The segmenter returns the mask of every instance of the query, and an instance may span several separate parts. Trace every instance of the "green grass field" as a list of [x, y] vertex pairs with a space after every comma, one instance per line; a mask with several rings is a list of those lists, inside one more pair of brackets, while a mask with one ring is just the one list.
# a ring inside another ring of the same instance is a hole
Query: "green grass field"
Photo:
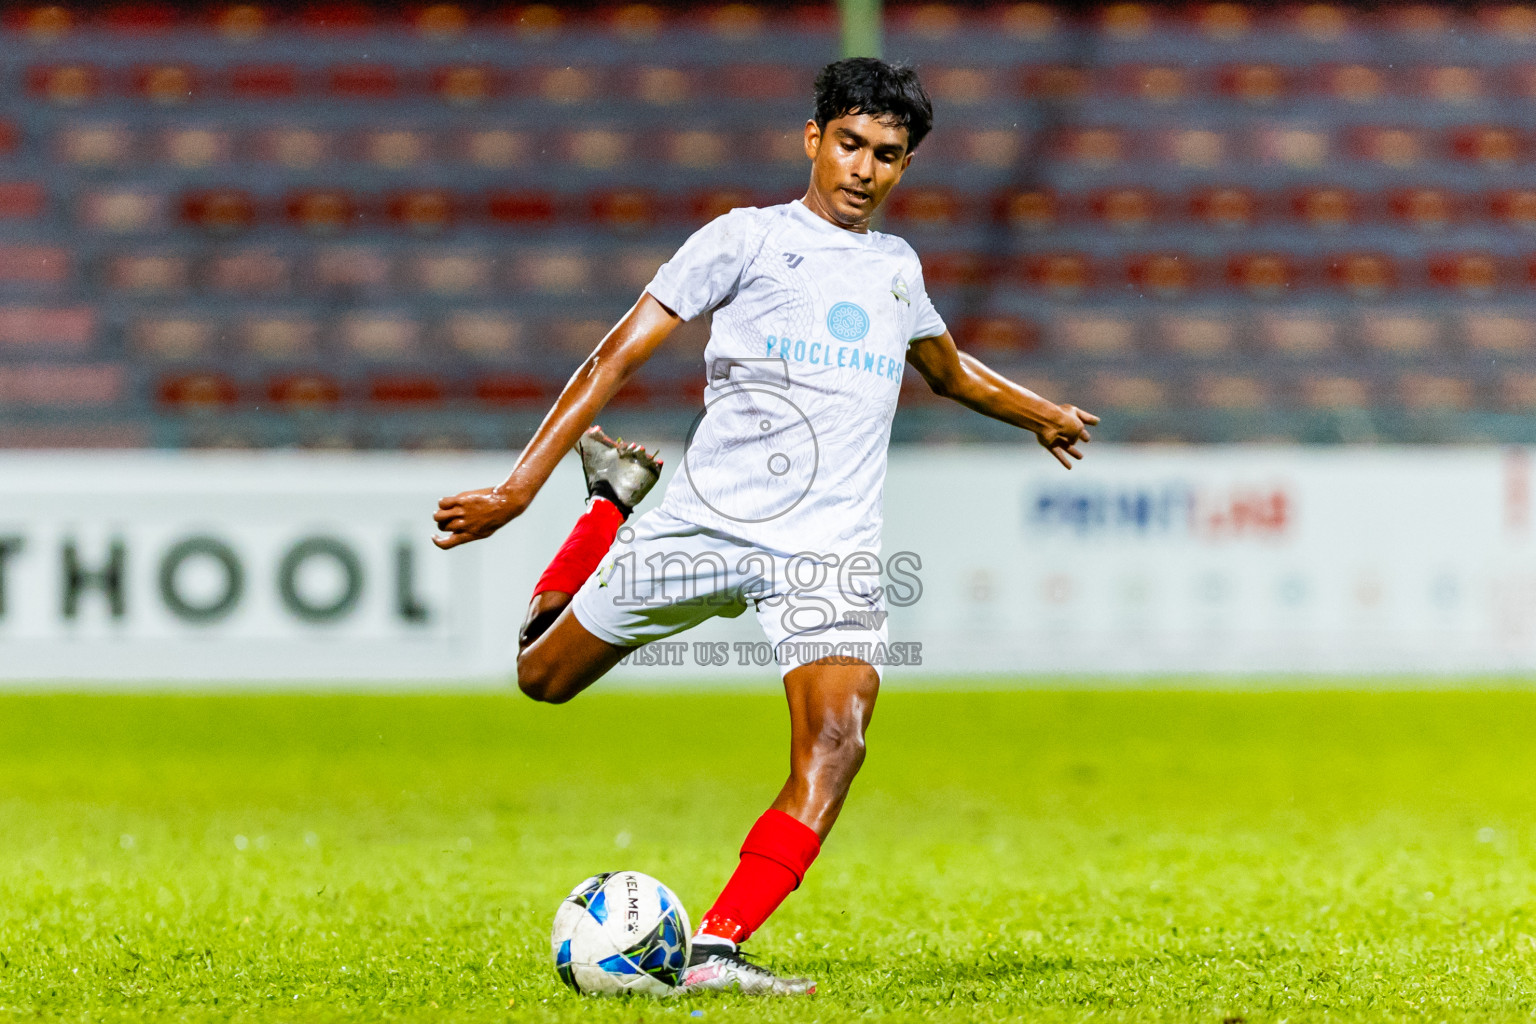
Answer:
[[752, 944], [774, 964], [817, 976], [822, 993], [812, 1001], [766, 1003], [730, 997], [671, 1002], [586, 1000], [562, 989], [549, 964], [548, 928], [556, 903], [577, 880], [602, 869], [638, 868], [668, 881], [697, 916], [730, 872], [742, 834], [778, 788], [787, 759], [781, 699], [765, 694], [594, 695], [557, 709], [510, 697], [206, 697], [12, 696], [0, 698], [0, 1020], [157, 1021], [501, 1021], [1192, 1020], [1530, 1020], [1536, 1007], [1536, 693], [1512, 690], [1433, 693], [1029, 692], [885, 694], [864, 774], [813, 875]]

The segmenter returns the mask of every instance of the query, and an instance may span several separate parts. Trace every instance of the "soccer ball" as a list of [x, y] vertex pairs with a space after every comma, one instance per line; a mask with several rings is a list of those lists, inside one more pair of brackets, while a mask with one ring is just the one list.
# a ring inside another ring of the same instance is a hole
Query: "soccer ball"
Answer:
[[581, 882], [562, 902], [556, 912], [552, 934], [552, 948], [556, 971], [562, 980], [578, 992], [589, 994], [641, 993], [656, 996], [667, 995], [679, 984], [689, 959], [692, 935], [686, 911], [674, 893], [654, 878], [639, 872], [624, 871], [600, 874]]

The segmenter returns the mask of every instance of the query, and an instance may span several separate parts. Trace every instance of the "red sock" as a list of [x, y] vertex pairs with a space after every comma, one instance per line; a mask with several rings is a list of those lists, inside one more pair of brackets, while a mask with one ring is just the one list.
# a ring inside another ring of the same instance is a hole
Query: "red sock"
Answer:
[[740, 943], [756, 931], [799, 884], [820, 851], [820, 841], [814, 831], [786, 813], [770, 808], [754, 824], [742, 846], [739, 865], [722, 892], [700, 923], [698, 932]]
[[616, 505], [604, 498], [592, 498], [590, 506], [578, 519], [568, 537], [536, 584], [534, 595], [549, 591], [574, 594], [591, 574], [612, 545], [616, 535], [625, 518]]

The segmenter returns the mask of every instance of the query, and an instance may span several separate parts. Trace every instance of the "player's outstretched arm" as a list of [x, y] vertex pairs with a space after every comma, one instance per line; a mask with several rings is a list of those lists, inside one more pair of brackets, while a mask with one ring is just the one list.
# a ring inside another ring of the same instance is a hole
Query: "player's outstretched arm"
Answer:
[[916, 340], [908, 346], [907, 360], [923, 377], [936, 394], [952, 399], [980, 413], [1031, 431], [1065, 468], [1071, 469], [1072, 460], [1084, 457], [1078, 444], [1091, 440], [1087, 427], [1099, 423], [1099, 417], [1070, 405], [1056, 405], [993, 370], [971, 355], [959, 351], [951, 334], [947, 331], [942, 335]]
[[441, 499], [433, 518], [444, 535], [432, 539], [439, 548], [448, 549], [488, 536], [524, 512], [557, 465], [625, 382], [683, 321], [647, 292], [603, 339], [573, 375], [519, 457], [509, 477], [497, 487], [468, 491]]

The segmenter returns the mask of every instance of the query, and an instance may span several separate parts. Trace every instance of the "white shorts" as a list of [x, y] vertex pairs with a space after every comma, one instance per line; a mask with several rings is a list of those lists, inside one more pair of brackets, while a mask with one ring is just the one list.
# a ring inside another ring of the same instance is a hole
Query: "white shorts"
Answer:
[[737, 617], [752, 603], [782, 674], [805, 663], [831, 657], [870, 662], [880, 674], [889, 645], [883, 592], [877, 583], [878, 561], [871, 553], [840, 558], [823, 554], [784, 555], [652, 510], [624, 524], [608, 554], [574, 597], [571, 608], [578, 621], [595, 636], [617, 646], [634, 647], [667, 638], [715, 616]]

